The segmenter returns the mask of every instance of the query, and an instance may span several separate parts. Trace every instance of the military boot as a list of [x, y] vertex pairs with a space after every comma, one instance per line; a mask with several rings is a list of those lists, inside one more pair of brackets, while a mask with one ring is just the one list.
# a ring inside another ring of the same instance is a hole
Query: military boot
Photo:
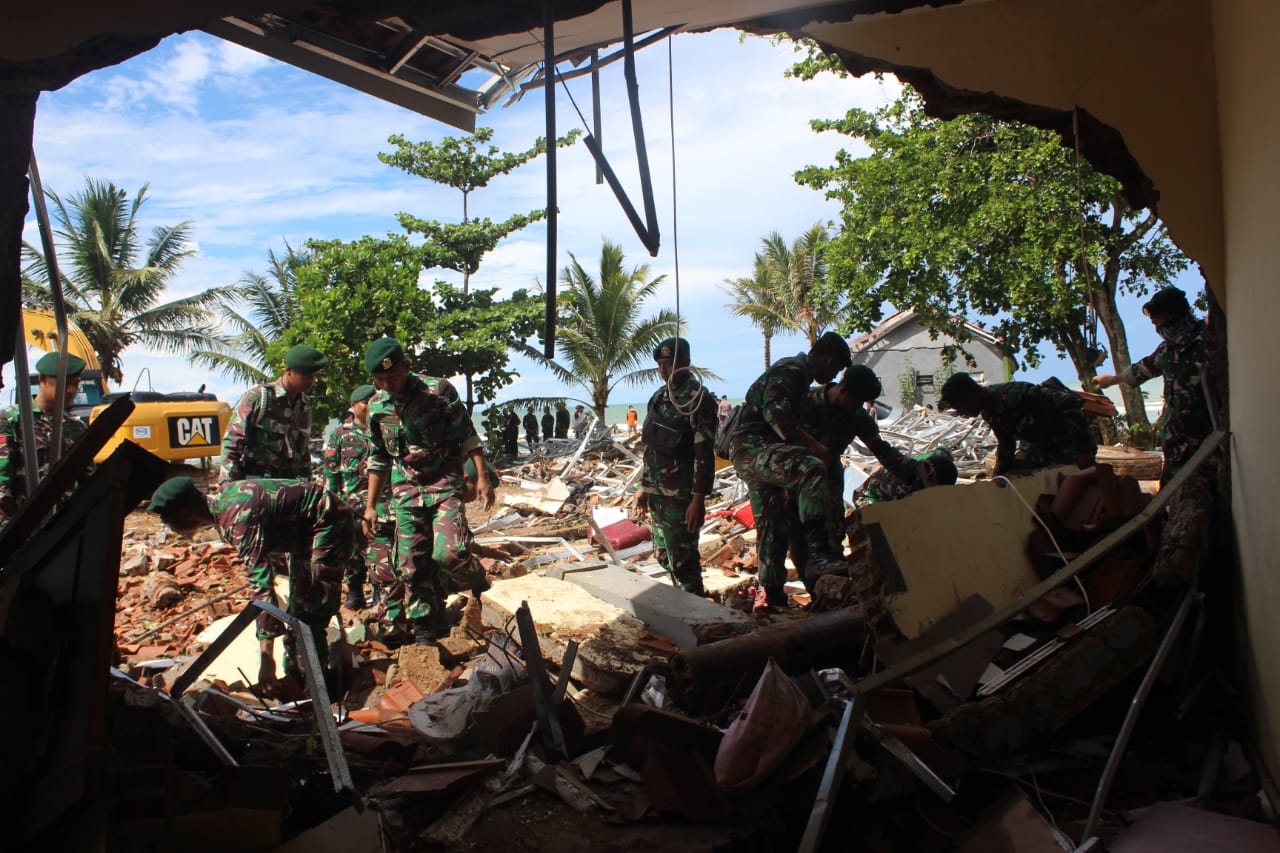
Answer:
[[349, 585], [347, 596], [343, 602], [343, 606], [352, 610], [363, 610], [367, 605], [364, 593], [363, 584], [353, 584]]
[[848, 560], [842, 555], [832, 550], [825, 524], [820, 520], [807, 523], [805, 527], [805, 538], [808, 554], [804, 569], [805, 578], [815, 579], [824, 574], [842, 574], [848, 572]]
[[436, 630], [435, 621], [432, 617], [428, 616], [411, 620], [411, 623], [415, 645], [432, 645], [437, 641], [438, 635]]

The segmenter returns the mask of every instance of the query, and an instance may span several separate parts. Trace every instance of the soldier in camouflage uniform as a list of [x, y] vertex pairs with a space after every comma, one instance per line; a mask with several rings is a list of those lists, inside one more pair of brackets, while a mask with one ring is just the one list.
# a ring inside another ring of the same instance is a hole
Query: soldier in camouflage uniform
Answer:
[[638, 518], [652, 514], [655, 551], [658, 560], [685, 591], [699, 595], [703, 593], [702, 570], [698, 544], [699, 533], [705, 517], [705, 498], [711, 489], [714, 473], [714, 437], [717, 423], [714, 397], [706, 392], [690, 371], [689, 343], [684, 338], [670, 338], [661, 342], [653, 352], [659, 373], [665, 384], [649, 400], [642, 433], [644, 447], [642, 479], [632, 506]]
[[484, 463], [481, 441], [454, 387], [445, 379], [410, 373], [408, 361], [398, 341], [384, 337], [367, 347], [365, 363], [379, 391], [370, 403], [370, 425], [373, 448], [368, 464], [370, 497], [363, 515], [367, 535], [373, 535], [378, 513], [372, 501], [389, 480], [391, 485], [391, 509], [397, 525], [397, 567], [409, 590], [407, 613], [418, 644], [433, 643], [443, 628], [442, 571], [460, 585], [476, 590], [488, 586], [483, 571], [469, 549], [471, 538], [462, 501], [464, 459], [471, 456], [477, 469], [477, 491], [487, 510], [493, 506], [494, 488]]
[[[6, 527], [30, 494], [24, 454], [19, 406], [15, 404], [0, 411], [0, 533]], [[38, 391], [33, 401], [32, 412], [39, 475], [42, 480], [50, 467], [48, 449], [52, 435], [54, 411], [56, 407], [57, 381], [59, 354], [51, 352], [40, 358], [35, 365], [38, 376]], [[79, 389], [80, 375], [87, 365], [82, 359], [68, 354], [67, 359], [62, 438], [63, 453], [85, 433], [87, 427], [83, 421], [65, 414], [66, 408], [72, 404]], [[91, 473], [91, 467], [81, 475], [81, 482]], [[70, 490], [60, 503], [64, 503], [71, 494]]]
[[[352, 417], [335, 428], [327, 438], [324, 453], [325, 478], [329, 490], [343, 497], [357, 517], [361, 517], [366, 504], [368, 487], [367, 460], [372, 448], [368, 424], [369, 400], [377, 390], [371, 385], [361, 385], [350, 396]], [[370, 538], [365, 536], [362, 525], [356, 525], [356, 551], [346, 573], [347, 594], [342, 606], [357, 610], [365, 608], [364, 584], [367, 577], [373, 581], [375, 602], [383, 599], [385, 591], [389, 602], [403, 601], [405, 589], [392, 568], [395, 527], [388, 508], [386, 490], [377, 505], [379, 516], [374, 536]]]
[[[188, 535], [212, 523], [223, 540], [237, 550], [246, 567], [254, 599], [277, 604], [270, 553], [288, 554], [290, 591], [287, 612], [308, 625], [318, 652], [325, 658], [327, 625], [338, 610], [343, 572], [353, 550], [354, 516], [346, 503], [319, 482], [294, 479], [258, 479], [224, 483], [215, 498], [201, 495], [191, 477], [177, 477], [160, 484], [147, 507], [177, 532]], [[274, 681], [273, 638], [285, 632], [280, 622], [263, 612], [257, 619], [257, 636], [261, 644], [259, 681], [269, 684]], [[300, 675], [296, 645], [291, 634], [286, 634], [286, 674]]]
[[795, 495], [798, 514], [810, 555], [801, 572], [813, 576], [841, 570], [848, 564], [831, 550], [826, 527], [829, 496], [828, 472], [834, 463], [831, 452], [803, 427], [800, 418], [802, 402], [813, 380], [826, 383], [852, 362], [849, 346], [838, 334], [829, 332], [816, 341], [809, 353], [780, 359], [753, 383], [747, 393], [738, 427], [732, 438], [732, 461], [739, 476], [747, 483], [756, 524], [763, 606], [776, 607], [787, 605], [785, 558], [787, 547], [785, 515], [787, 489]]
[[328, 365], [328, 358], [305, 344], [290, 349], [286, 355], [286, 370], [275, 382], [253, 386], [241, 398], [234, 409], [222, 442], [220, 482], [225, 483], [251, 478], [309, 478], [312, 473], [310, 446], [311, 410], [308, 393], [314, 384], [316, 373]]
[[1085, 468], [1093, 465], [1096, 449], [1083, 409], [1084, 398], [1068, 391], [1017, 381], [985, 386], [979, 384], [967, 373], [959, 372], [952, 375], [942, 387], [940, 402], [969, 417], [980, 415], [992, 429], [998, 442], [994, 475], [999, 476], [1028, 471], [1053, 465], [1072, 464]]
[[1165, 483], [1177, 473], [1211, 431], [1213, 425], [1205, 392], [1207, 377], [1208, 324], [1194, 316], [1182, 290], [1169, 286], [1157, 292], [1143, 307], [1162, 340], [1154, 352], [1133, 364], [1118, 375], [1102, 374], [1096, 377], [1097, 384], [1104, 388], [1121, 382], [1134, 387], [1156, 376], [1164, 376], [1163, 396], [1166, 405], [1161, 424], [1161, 438], [1164, 461], [1161, 483]]
[[554, 421], [554, 437], [560, 439], [567, 439], [571, 423], [571, 417], [566, 405], [564, 402], [557, 402]]
[[[832, 462], [827, 471], [828, 492], [827, 515], [827, 532], [834, 551], [841, 552], [845, 535], [843, 488], [845, 470], [840, 458], [856, 437], [884, 467], [907, 477], [914, 473], [914, 465], [903, 453], [882, 438], [875, 418], [865, 409], [865, 404], [878, 398], [883, 390], [880, 380], [870, 367], [858, 364], [846, 370], [839, 383], [830, 383], [820, 388], [811, 388], [806, 394], [801, 407], [801, 423], [831, 454]], [[803, 566], [807, 560], [808, 549], [799, 525], [798, 500], [788, 500], [789, 548], [796, 566]]]
[[904, 471], [896, 469], [882, 468], [871, 475], [854, 493], [854, 501], [858, 504], [875, 503], [902, 499], [918, 491], [938, 485], [955, 485], [958, 475], [952, 455], [946, 448], [939, 448], [929, 452], [918, 454], [908, 460], [909, 467]]

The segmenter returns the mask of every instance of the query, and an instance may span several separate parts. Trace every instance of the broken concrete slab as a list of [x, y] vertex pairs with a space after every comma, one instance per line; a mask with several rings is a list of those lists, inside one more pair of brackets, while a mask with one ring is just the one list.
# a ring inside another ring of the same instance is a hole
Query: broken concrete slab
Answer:
[[907, 638], [914, 639], [976, 592], [997, 609], [1016, 599], [1039, 581], [1026, 552], [1027, 537], [1035, 523], [1030, 508], [1041, 494], [1057, 492], [1060, 472], [1076, 469], [1050, 468], [1012, 479], [1010, 487], [991, 482], [929, 488], [901, 500], [863, 506], [862, 519], [871, 537], [874, 557], [885, 579], [886, 600], [896, 625]]
[[521, 485], [524, 492], [506, 495], [503, 499], [504, 504], [511, 506], [520, 511], [552, 516], [558, 514], [571, 494], [571, 490], [559, 476], [546, 483], [528, 483], [522, 481]]
[[631, 677], [645, 665], [664, 657], [642, 647], [640, 640], [646, 626], [640, 619], [594, 596], [574, 583], [533, 574], [499, 582], [481, 596], [482, 618], [486, 625], [502, 629], [513, 626], [516, 610], [527, 601], [537, 627], [542, 654], [558, 666], [562, 662], [568, 642], [573, 639], [580, 644], [572, 670], [572, 677], [593, 691], [617, 695], [625, 689]]
[[745, 616], [719, 604], [640, 574], [615, 566], [602, 566], [586, 571], [578, 571], [565, 575], [565, 580], [582, 588], [597, 598], [607, 602], [639, 618], [653, 631], [669, 638], [682, 650], [749, 631], [753, 625]]

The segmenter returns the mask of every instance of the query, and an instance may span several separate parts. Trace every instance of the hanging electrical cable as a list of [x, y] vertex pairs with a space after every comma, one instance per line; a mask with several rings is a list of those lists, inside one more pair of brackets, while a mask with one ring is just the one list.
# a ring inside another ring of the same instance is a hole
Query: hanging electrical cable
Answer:
[[1086, 230], [1085, 226], [1086, 216], [1083, 185], [1081, 143], [1080, 138], [1079, 108], [1077, 104], [1073, 108], [1073, 128], [1080, 243], [1080, 270], [1085, 279], [1087, 303], [1086, 324], [1086, 335], [1087, 355], [1094, 367], [1098, 366], [1105, 358], [1105, 354], [1098, 345], [1098, 332], [1099, 318], [1095, 301], [1093, 278], [1091, 274], [1092, 267], [1088, 259]]

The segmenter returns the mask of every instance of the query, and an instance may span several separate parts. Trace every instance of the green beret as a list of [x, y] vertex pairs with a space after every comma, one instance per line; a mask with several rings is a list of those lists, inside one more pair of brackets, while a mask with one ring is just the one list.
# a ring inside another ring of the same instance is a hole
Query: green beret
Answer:
[[[59, 352], [50, 352], [41, 357], [36, 363], [35, 367], [38, 374], [45, 376], [56, 376], [58, 372]], [[67, 376], [76, 376], [82, 373], [86, 366], [86, 361], [68, 353], [66, 372]]]
[[365, 356], [365, 366], [367, 371], [371, 373], [389, 369], [404, 359], [404, 352], [399, 342], [390, 337], [383, 337], [371, 343], [367, 348]]
[[945, 485], [954, 485], [959, 477], [951, 452], [945, 448], [938, 448], [933, 451], [915, 456], [914, 460], [921, 464], [922, 478], [926, 487]]
[[352, 391], [349, 399], [351, 403], [354, 403], [370, 399], [376, 393], [376, 389], [373, 385], [365, 384], [358, 387]]
[[328, 366], [330, 360], [313, 347], [306, 345], [296, 345], [287, 352], [285, 359], [286, 367], [298, 373], [307, 374], [312, 374]]
[[866, 402], [879, 398], [883, 392], [882, 383], [873, 370], [865, 364], [857, 364], [846, 369], [840, 381], [841, 385], [860, 402]]
[[959, 400], [964, 400], [981, 387], [967, 372], [956, 372], [944, 384], [939, 395], [939, 402], [953, 404]]
[[[474, 461], [474, 457], [468, 456], [464, 464], [464, 477], [469, 484], [476, 484], [478, 477]], [[486, 459], [485, 466], [488, 476], [488, 482], [496, 488], [499, 482], [499, 477], [496, 470], [490, 461]]]
[[1154, 295], [1143, 307], [1144, 314], [1151, 316], [1177, 318], [1190, 312], [1190, 307], [1185, 294], [1180, 288], [1170, 286], [1159, 290]]
[[677, 362], [690, 360], [690, 353], [688, 341], [681, 337], [671, 337], [660, 342], [653, 352], [654, 360], [674, 358]]
[[832, 356], [841, 367], [847, 368], [852, 365], [852, 354], [848, 342], [839, 334], [835, 332], [827, 332], [818, 338], [812, 347], [812, 351], [817, 354], [826, 354]]
[[170, 508], [183, 505], [190, 500], [191, 495], [199, 495], [194, 479], [188, 476], [179, 476], [164, 481], [154, 492], [147, 508], [150, 512], [163, 513]]

